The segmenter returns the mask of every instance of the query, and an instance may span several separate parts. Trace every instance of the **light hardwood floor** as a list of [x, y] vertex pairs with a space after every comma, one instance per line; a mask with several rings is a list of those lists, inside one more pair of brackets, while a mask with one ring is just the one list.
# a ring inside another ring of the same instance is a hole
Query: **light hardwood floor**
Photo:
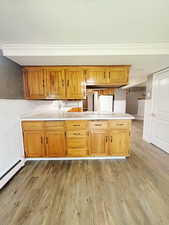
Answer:
[[108, 160], [74, 161], [56, 161], [28, 162], [24, 168], [18, 173], [0, 193], [0, 225], [169, 225], [169, 154], [168, 154], [149, 144], [142, 141], [142, 122], [133, 122], [132, 152], [131, 157], [126, 160]]

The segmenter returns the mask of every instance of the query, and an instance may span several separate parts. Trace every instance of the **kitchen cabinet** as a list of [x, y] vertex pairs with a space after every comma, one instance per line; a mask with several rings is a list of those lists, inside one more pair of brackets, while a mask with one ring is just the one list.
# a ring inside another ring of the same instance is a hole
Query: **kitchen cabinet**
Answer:
[[83, 131], [79, 130], [81, 131], [67, 131], [66, 137], [67, 147], [67, 152], [68, 156], [73, 156], [78, 157], [83, 156], [87, 156], [89, 155], [88, 142], [88, 131]]
[[116, 86], [120, 86], [124, 85], [128, 83], [128, 79], [129, 69], [128, 67], [122, 67], [118, 66], [120, 67], [109, 67], [107, 70], [107, 75], [108, 77], [107, 82], [110, 84], [112, 84]]
[[93, 156], [104, 156], [108, 155], [108, 123], [107, 121], [103, 121], [97, 120], [99, 121], [90, 121], [89, 125], [90, 129], [90, 154]]
[[82, 121], [84, 120], [77, 121], [67, 121], [65, 122], [66, 126], [66, 136], [67, 150], [67, 154], [68, 156], [81, 157], [83, 156], [84, 157], [89, 155], [89, 140], [88, 135], [89, 137], [88, 126], [88, 121]]
[[27, 122], [22, 122], [23, 133], [24, 139], [25, 153], [26, 157], [58, 157], [65, 156], [65, 138], [64, 123], [61, 122], [63, 121], [55, 122], [45, 122], [29, 121], [31, 122], [25, 121]]
[[131, 137], [130, 139], [131, 131], [131, 121], [129, 120], [112, 120], [110, 121], [109, 122], [109, 153], [110, 155], [119, 156], [128, 156], [130, 153], [130, 143]]
[[45, 140], [46, 156], [49, 157], [61, 157], [65, 156], [65, 132], [61, 130], [53, 130], [49, 131], [46, 131], [45, 134]]
[[129, 155], [130, 139], [130, 132], [127, 130], [121, 130], [115, 129], [117, 130], [111, 130], [109, 133], [109, 154], [113, 156], [127, 156]]
[[89, 156], [93, 157], [106, 156], [130, 156], [130, 145], [131, 139], [130, 135], [131, 131], [131, 120], [116, 120], [77, 120], [55, 121], [23, 121], [22, 123], [24, 142], [25, 156], [28, 157], [85, 157]]
[[101, 130], [97, 129], [99, 130], [94, 130], [90, 131], [90, 155], [93, 156], [104, 156], [108, 155], [108, 134], [107, 130]]
[[45, 155], [44, 140], [44, 133], [43, 131], [31, 130], [29, 131], [25, 131], [24, 134], [24, 145], [25, 153], [26, 157], [43, 157]]
[[24, 88], [25, 98], [28, 99], [42, 99], [46, 98], [45, 79], [45, 77], [44, 72], [42, 68], [34, 67], [28, 67], [30, 68], [26, 68], [23, 70], [24, 78]]
[[86, 87], [84, 73], [83, 69], [78, 68], [50, 67], [26, 67], [23, 69], [24, 81], [24, 88], [25, 98], [28, 99], [81, 99], [85, 99], [86, 97]]
[[108, 86], [112, 86], [119, 87], [128, 83], [129, 70], [129, 66], [110, 66], [112, 67], [106, 66], [108, 67], [101, 66], [103, 67], [90, 67], [86, 69], [86, 84], [89, 85], [93, 85]]
[[84, 73], [82, 69], [76, 68], [70, 68], [65, 70], [66, 84], [66, 99], [85, 99], [86, 97], [86, 87]]
[[24, 85], [24, 91], [26, 99], [76, 99], [86, 99], [86, 85], [91, 86], [89, 85], [102, 86], [108, 86], [119, 87], [128, 83], [129, 66], [71, 66], [73, 67], [65, 66], [53, 66], [49, 67], [41, 66], [36, 67], [23, 67]]
[[90, 68], [85, 71], [86, 73], [86, 81], [87, 85], [107, 84], [108, 80], [107, 82], [107, 72], [105, 67], [92, 67]]
[[44, 69], [44, 71], [46, 79], [46, 98], [51, 99], [65, 99], [65, 78], [64, 69], [59, 67], [57, 68], [58, 67], [51, 68], [53, 67]]

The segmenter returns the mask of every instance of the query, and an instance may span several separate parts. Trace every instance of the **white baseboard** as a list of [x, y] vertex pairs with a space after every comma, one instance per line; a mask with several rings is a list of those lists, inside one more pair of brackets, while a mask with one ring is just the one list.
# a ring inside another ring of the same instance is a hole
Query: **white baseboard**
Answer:
[[2, 189], [2, 188], [15, 174], [24, 166], [25, 162], [25, 160], [23, 159], [15, 166], [1, 179], [0, 180], [0, 189]]
[[55, 161], [60, 160], [91, 160], [106, 159], [124, 159], [127, 157], [123, 156], [106, 156], [104, 157], [67, 157], [51, 158], [27, 158], [24, 160], [29, 161], [35, 161], [40, 160], [42, 161], [49, 160], [49, 161], [52, 160], [50, 161], [57, 160]]

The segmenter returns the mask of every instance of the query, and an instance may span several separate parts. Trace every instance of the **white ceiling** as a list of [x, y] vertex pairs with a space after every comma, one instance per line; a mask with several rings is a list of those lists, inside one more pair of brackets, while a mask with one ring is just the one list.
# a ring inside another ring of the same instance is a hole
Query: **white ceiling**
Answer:
[[72, 44], [87, 43], [111, 43], [162, 42], [169, 41], [169, 0], [131, 0], [127, 1], [121, 0], [59, 0], [40, 0], [18, 1], [6, 0], [0, 2], [0, 38], [3, 42], [10, 43], [41, 43], [45, 44], [58, 43], [67, 43]]
[[[132, 0], [128, 1], [120, 0], [63, 0], [59, 1], [53, 0], [41, 0], [17, 1], [7, 0], [0, 3], [0, 42], [5, 56], [13, 60], [21, 65], [87, 65], [120, 65], [131, 65], [130, 82], [144, 80], [147, 75], [169, 66], [169, 15], [168, 11], [169, 7], [169, 0], [163, 0], [158, 1], [150, 0]], [[40, 45], [44, 46], [54, 44], [63, 46], [69, 45], [74, 46], [66, 52], [62, 51], [49, 51], [46, 55], [44, 49], [37, 54], [35, 54], [36, 45]], [[89, 46], [86, 52], [81, 50], [76, 54], [72, 54], [72, 49], [81, 44]], [[139, 46], [135, 47], [133, 53], [131, 50], [134, 43], [142, 43], [141, 49]], [[98, 45], [91, 54], [90, 48], [96, 44]], [[99, 49], [101, 45], [107, 44], [107, 47], [103, 47], [100, 54]], [[24, 46], [21, 52], [20, 49], [22, 43]], [[111, 51], [111, 44], [114, 44], [113, 50]], [[153, 45], [161, 42], [160, 46]], [[28, 46], [34, 44], [32, 48]], [[12, 50], [15, 46], [15, 51]]]

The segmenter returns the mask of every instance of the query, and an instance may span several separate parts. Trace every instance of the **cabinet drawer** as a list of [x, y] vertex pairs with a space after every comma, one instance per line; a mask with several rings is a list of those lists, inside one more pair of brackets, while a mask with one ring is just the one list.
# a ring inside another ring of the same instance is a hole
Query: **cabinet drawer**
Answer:
[[90, 128], [95, 129], [107, 129], [108, 125], [107, 121], [102, 121], [98, 120], [100, 121], [90, 121]]
[[86, 131], [67, 131], [66, 136], [69, 138], [73, 138], [86, 137], [88, 136], [88, 131], [84, 130]]
[[129, 129], [129, 120], [115, 120], [113, 121], [109, 121], [109, 126], [110, 128], [121, 129]]
[[66, 126], [67, 130], [78, 130], [87, 129], [88, 121], [83, 120], [79, 121], [80, 120], [76, 121], [77, 120], [73, 121], [66, 121]]
[[87, 138], [81, 137], [83, 138], [67, 138], [67, 147], [70, 148], [82, 148], [86, 147], [87, 149], [88, 145], [88, 138]]
[[22, 123], [22, 127], [24, 131], [27, 130], [42, 130], [44, 127], [44, 122], [42, 121], [23, 121]]
[[57, 130], [55, 129], [63, 130], [64, 128], [64, 121], [46, 121], [45, 123], [44, 121], [44, 126], [46, 130]]
[[88, 149], [86, 148], [68, 148], [67, 151], [68, 156], [71, 157], [69, 156], [76, 157], [83, 157], [88, 156]]

